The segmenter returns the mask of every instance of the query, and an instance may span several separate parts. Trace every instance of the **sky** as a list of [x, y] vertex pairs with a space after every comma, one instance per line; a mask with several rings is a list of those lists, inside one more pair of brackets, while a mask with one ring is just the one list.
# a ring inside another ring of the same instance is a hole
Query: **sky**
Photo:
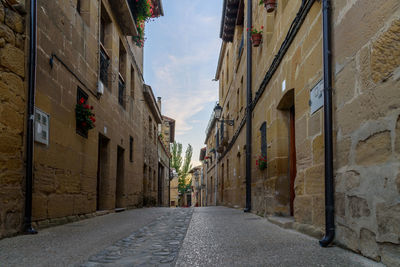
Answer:
[[218, 0], [163, 0], [164, 16], [147, 23], [146, 28], [146, 41], [144, 47], [144, 76], [146, 84], [150, 84], [156, 97], [162, 97], [162, 114], [176, 120], [175, 137], [176, 141], [183, 144], [183, 157], [188, 143], [193, 146], [192, 166], [200, 165], [199, 156], [200, 150], [204, 145], [206, 128], [214, 106], [218, 98], [218, 82], [212, 81], [215, 76], [221, 42], [219, 32], [222, 8], [222, 1]]

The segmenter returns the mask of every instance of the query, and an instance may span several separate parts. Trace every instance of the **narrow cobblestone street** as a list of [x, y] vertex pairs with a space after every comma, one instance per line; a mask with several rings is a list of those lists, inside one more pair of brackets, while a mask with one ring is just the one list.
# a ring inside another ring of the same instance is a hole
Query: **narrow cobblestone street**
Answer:
[[0, 266], [135, 266], [302, 266], [383, 266], [351, 252], [335, 247], [325, 249], [319, 247], [317, 240], [293, 231], [282, 229], [270, 223], [264, 218], [238, 210], [222, 207], [208, 207], [206, 208], [157, 208], [130, 210], [122, 213], [111, 214], [40, 231], [38, 235], [7, 238], [0, 241]]

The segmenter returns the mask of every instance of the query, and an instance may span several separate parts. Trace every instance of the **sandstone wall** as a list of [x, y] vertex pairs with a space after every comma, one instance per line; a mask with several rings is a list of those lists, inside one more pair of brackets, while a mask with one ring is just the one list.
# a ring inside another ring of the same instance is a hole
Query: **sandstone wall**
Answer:
[[389, 266], [399, 266], [400, 244], [400, 165], [399, 161], [400, 111], [400, 1], [354, 1], [334, 4], [334, 52], [335, 74], [334, 96], [335, 112], [334, 116], [336, 133], [335, 144], [336, 219], [337, 233], [337, 242], [372, 259], [379, 260]]
[[[35, 144], [35, 171], [33, 205], [33, 218], [42, 225], [52, 224], [54, 218], [90, 213], [100, 209], [110, 210], [116, 207], [133, 207], [143, 205], [143, 177], [148, 177], [149, 173], [144, 174], [144, 163], [151, 167], [152, 178], [157, 170], [157, 144], [152, 140], [145, 140], [143, 136], [148, 136], [148, 118], [152, 116], [143, 99], [143, 79], [130, 50], [137, 54], [141, 54], [120, 31], [117, 18], [113, 14], [108, 1], [84, 1], [79, 15], [76, 9], [76, 1], [52, 1], [38, 0], [38, 69], [36, 106], [50, 115], [50, 145]], [[99, 28], [100, 2], [110, 18], [112, 24], [107, 28], [106, 43], [106, 50], [112, 60], [109, 69], [109, 83], [99, 99], [96, 94], [99, 68]], [[88, 104], [93, 105], [96, 116], [96, 128], [90, 130], [87, 138], [76, 133], [75, 122], [75, 109], [78, 85], [89, 95]], [[102, 179], [100, 183], [99, 204], [97, 198], [98, 145], [100, 136], [107, 140], [106, 157], [102, 166]], [[124, 98], [125, 108], [118, 103], [118, 71], [124, 77], [126, 85]], [[118, 147], [123, 150], [123, 175], [117, 186], [117, 159]], [[119, 60], [120, 43], [127, 53], [125, 68], [119, 69]], [[52, 69], [49, 62], [52, 52], [56, 54], [72, 71], [81, 81], [76, 78], [58, 60], [54, 60]], [[129, 160], [130, 138], [133, 137], [133, 159]], [[148, 147], [145, 152], [146, 143]]]
[[14, 234], [20, 231], [23, 223], [24, 201], [24, 151], [23, 144], [24, 144], [26, 104], [26, 70], [25, 66], [26, 62], [25, 45], [25, 20], [24, 16], [14, 11], [0, 1], [0, 238]]
[[[372, 2], [374, 1], [334, 1], [333, 19], [334, 61], [335, 66], [334, 81], [334, 129], [336, 206], [335, 211], [338, 243], [375, 260], [380, 260], [389, 265], [396, 265], [399, 261], [399, 185], [399, 146], [400, 120], [399, 99], [400, 77], [399, 62], [400, 3], [396, 1]], [[316, 1], [275, 73], [272, 77], [253, 111], [252, 132], [252, 211], [262, 214], [290, 215], [290, 160], [289, 107], [294, 104], [295, 110], [295, 141], [297, 174], [294, 185], [295, 195], [293, 212], [296, 223], [294, 227], [311, 229], [315, 236], [321, 236], [325, 225], [324, 180], [324, 154], [323, 109], [311, 114], [310, 103], [311, 91], [323, 77], [322, 70], [322, 3]], [[236, 120], [234, 127], [224, 125], [229, 142], [237, 131], [237, 139], [228, 152], [223, 152], [218, 167], [218, 200], [225, 205], [243, 207], [245, 198], [245, 126], [239, 132], [239, 125], [245, 115], [241, 106], [246, 104], [246, 54], [237, 53], [243, 30], [242, 26], [236, 26], [234, 42], [226, 43], [221, 55], [223, 62], [219, 73], [220, 89], [220, 104], [223, 108], [223, 118]], [[253, 48], [252, 93], [254, 98], [267, 71], [279, 49], [300, 6], [301, 0], [288, 5], [288, 1], [279, 1], [277, 11], [268, 15], [263, 7], [253, 1], [253, 26], [258, 29], [264, 25], [263, 40], [259, 48]], [[267, 123], [267, 170], [257, 170], [256, 161], [261, 154], [261, 124]]]

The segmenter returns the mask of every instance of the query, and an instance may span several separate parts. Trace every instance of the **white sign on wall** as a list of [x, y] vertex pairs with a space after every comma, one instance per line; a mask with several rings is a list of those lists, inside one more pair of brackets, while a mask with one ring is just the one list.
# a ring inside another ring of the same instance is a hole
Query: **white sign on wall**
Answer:
[[324, 104], [324, 82], [325, 81], [321, 80], [311, 89], [310, 96], [310, 103], [309, 101], [310, 107], [310, 111], [311, 115], [313, 114], [321, 108]]

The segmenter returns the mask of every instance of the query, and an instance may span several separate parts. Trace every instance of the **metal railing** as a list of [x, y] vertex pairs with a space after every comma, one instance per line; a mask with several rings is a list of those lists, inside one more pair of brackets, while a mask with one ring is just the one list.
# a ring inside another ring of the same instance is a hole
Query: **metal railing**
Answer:
[[101, 46], [100, 53], [100, 79], [104, 85], [107, 85], [108, 83], [108, 68], [110, 64], [110, 60], [107, 54]]
[[125, 83], [121, 77], [119, 77], [118, 86], [118, 101], [121, 106], [125, 107], [124, 99], [126, 87]]

